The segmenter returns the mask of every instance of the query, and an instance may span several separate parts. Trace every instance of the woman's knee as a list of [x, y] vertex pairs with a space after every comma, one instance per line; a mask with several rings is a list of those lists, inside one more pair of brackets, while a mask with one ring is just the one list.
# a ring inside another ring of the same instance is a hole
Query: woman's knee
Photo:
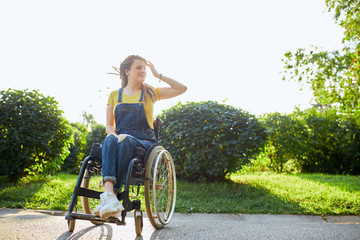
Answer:
[[119, 142], [120, 146], [126, 147], [124, 146], [128, 147], [131, 147], [136, 145], [136, 143], [132, 136], [128, 136], [130, 135], [126, 136], [120, 143]]
[[109, 134], [104, 140], [102, 144], [102, 146], [107, 145], [116, 145], [117, 141], [117, 139], [113, 134]]

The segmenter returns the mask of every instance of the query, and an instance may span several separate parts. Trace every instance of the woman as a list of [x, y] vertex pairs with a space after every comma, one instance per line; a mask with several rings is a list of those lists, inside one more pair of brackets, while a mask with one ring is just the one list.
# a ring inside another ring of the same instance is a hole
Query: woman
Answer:
[[[140, 146], [147, 149], [156, 141], [154, 132], [153, 121], [153, 105], [158, 100], [171, 98], [180, 95], [186, 91], [187, 87], [180, 83], [170, 78], [158, 73], [153, 64], [140, 56], [134, 55], [130, 55], [120, 64], [120, 69], [114, 68], [119, 74], [122, 81], [121, 89], [111, 92], [108, 100], [106, 118], [106, 128], [107, 136], [102, 144], [102, 173], [105, 192], [100, 195], [100, 204], [94, 209], [94, 214], [104, 219], [111, 217], [116, 217], [124, 208], [118, 200], [116, 194], [120, 192], [122, 183], [132, 157], [133, 149]], [[146, 67], [149, 67], [153, 75], [160, 80], [168, 84], [170, 87], [160, 88], [154, 88], [145, 83], [146, 73]]]

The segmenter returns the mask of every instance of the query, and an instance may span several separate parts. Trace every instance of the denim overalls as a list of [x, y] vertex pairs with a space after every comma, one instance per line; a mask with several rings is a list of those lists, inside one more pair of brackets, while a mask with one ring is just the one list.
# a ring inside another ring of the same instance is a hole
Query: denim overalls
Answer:
[[132, 135], [127, 137], [120, 143], [118, 143], [118, 139], [113, 135], [108, 135], [102, 143], [102, 171], [103, 181], [112, 181], [114, 184], [114, 191], [120, 192], [123, 180], [128, 168], [128, 166], [133, 157], [133, 151], [135, 147], [142, 147], [147, 149], [156, 142], [154, 130], [149, 125], [147, 120], [143, 102], [144, 94], [143, 89], [138, 103], [122, 103], [122, 88], [119, 89], [118, 102], [114, 111], [116, 127], [116, 134], [125, 134]]

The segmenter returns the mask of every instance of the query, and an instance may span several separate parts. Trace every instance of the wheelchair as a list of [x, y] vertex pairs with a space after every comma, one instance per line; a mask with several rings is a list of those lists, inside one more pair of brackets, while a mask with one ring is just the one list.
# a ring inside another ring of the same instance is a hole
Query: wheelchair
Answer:
[[[130, 162], [123, 184], [123, 191], [117, 195], [118, 200], [121, 201], [125, 209], [121, 213], [121, 219], [113, 217], [106, 219], [102, 219], [98, 216], [93, 215], [91, 209], [95, 207], [95, 202], [99, 199], [102, 192], [99, 187], [93, 187], [102, 182], [101, 173], [102, 164], [101, 161], [101, 148], [100, 144], [94, 144], [91, 151], [90, 155], [83, 160], [77, 181], [65, 219], [68, 224], [68, 231], [73, 232], [75, 228], [75, 224], [76, 220], [87, 220], [96, 225], [100, 225], [106, 223], [115, 223], [118, 225], [126, 225], [125, 219], [127, 212], [134, 211], [135, 227], [136, 235], [141, 236], [143, 227], [143, 214], [141, 208], [141, 200], [131, 200], [139, 195], [140, 187], [143, 186], [144, 190], [145, 206], [149, 221], [156, 230], [162, 228], [170, 222], [174, 212], [176, 201], [176, 177], [173, 159], [168, 151], [157, 143], [154, 143], [147, 151], [143, 148], [135, 148], [133, 158]], [[158, 117], [154, 122], [154, 127], [156, 139], [158, 139], [159, 133], [159, 128], [163, 123]], [[83, 213], [77, 213], [77, 204], [79, 196]], [[96, 176], [98, 176], [96, 185]], [[132, 192], [129, 191], [132, 186]], [[138, 189], [134, 191], [134, 187]], [[137, 194], [134, 196], [129, 194]]]

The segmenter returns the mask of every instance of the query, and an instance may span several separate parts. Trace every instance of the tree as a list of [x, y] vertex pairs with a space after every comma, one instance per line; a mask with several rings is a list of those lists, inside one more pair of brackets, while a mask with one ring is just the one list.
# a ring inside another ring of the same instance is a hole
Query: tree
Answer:
[[360, 43], [359, 39], [360, 33], [360, 2], [357, 0], [326, 0], [328, 11], [335, 11], [334, 17], [336, 22], [345, 29], [343, 41], [345, 47], [341, 50], [328, 51], [322, 50], [317, 47], [309, 51], [303, 49], [299, 49], [295, 52], [287, 52], [282, 60], [284, 63], [283, 79], [293, 80], [303, 84], [305, 83], [309, 84], [315, 98], [316, 103], [320, 106], [331, 106], [336, 108], [338, 112], [346, 116], [351, 117], [360, 118]]
[[96, 124], [95, 118], [94, 115], [90, 114], [88, 114], [85, 110], [82, 115], [83, 119], [83, 124], [85, 124], [89, 130], [90, 128], [91, 130], [91, 125], [92, 127], [95, 123]]
[[36, 91], [9, 90], [5, 91], [0, 91], [0, 175], [5, 175], [9, 176], [10, 180], [16, 180], [26, 175], [59, 170], [62, 163], [65, 158], [69, 153], [68, 149], [72, 139], [72, 128], [62, 114], [63, 112], [58, 109], [58, 103], [54, 98], [45, 96]]
[[100, 124], [95, 121], [95, 117], [91, 114], [86, 113], [88, 112], [83, 112], [83, 124], [88, 127], [86, 128], [90, 131], [86, 135], [86, 144], [84, 147], [84, 156], [87, 156], [90, 152], [93, 144], [96, 143], [102, 143], [102, 142], [105, 138], [107, 134], [106, 132], [106, 128], [104, 125]]

